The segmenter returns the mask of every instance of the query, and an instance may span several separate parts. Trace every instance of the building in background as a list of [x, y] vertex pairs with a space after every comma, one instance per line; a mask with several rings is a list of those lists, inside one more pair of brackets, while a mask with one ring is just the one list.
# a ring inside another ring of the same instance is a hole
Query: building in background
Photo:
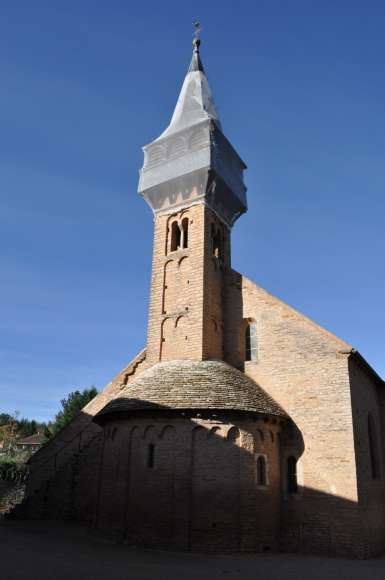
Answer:
[[45, 440], [44, 434], [39, 432], [21, 439], [17, 440], [16, 446], [19, 451], [27, 451], [32, 454], [39, 450], [42, 446]]

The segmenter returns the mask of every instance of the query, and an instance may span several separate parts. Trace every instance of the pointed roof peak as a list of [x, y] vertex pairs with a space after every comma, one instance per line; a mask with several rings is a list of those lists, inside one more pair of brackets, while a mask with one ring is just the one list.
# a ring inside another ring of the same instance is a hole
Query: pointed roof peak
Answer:
[[191, 62], [183, 83], [181, 91], [172, 117], [169, 125], [165, 131], [160, 135], [159, 139], [188, 128], [202, 121], [209, 119], [213, 119], [218, 127], [221, 128], [219, 118], [208, 82], [200, 56], [199, 49], [201, 42], [196, 32], [193, 41], [193, 53]]
[[201, 42], [199, 38], [194, 37], [193, 42], [193, 53], [192, 58], [188, 72], [190, 72], [199, 71], [203, 73], [205, 72], [200, 58], [199, 49]]

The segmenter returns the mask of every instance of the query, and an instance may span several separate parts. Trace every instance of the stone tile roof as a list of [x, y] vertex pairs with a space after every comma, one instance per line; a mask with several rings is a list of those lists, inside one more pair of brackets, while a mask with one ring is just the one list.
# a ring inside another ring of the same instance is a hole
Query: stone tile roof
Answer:
[[285, 417], [287, 416], [280, 406], [251, 379], [242, 372], [221, 361], [207, 361], [176, 360], [156, 364], [142, 373], [121, 392], [118, 397], [108, 403], [95, 417], [96, 423], [104, 415], [129, 411], [166, 408], [171, 409], [201, 409], [234, 410], [254, 412]]

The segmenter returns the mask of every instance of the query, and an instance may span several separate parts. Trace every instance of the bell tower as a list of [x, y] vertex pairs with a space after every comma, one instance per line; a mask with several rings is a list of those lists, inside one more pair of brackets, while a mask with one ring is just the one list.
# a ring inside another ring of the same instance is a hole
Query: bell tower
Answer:
[[238, 217], [247, 210], [246, 189], [243, 180], [245, 165], [223, 133], [222, 128], [199, 53], [200, 39], [194, 37], [192, 60], [186, 76], [169, 126], [156, 140], [144, 147], [144, 163], [140, 173], [139, 192], [151, 207], [154, 215], [154, 236], [151, 289], [148, 326], [147, 359], [151, 365], [161, 361], [183, 359], [202, 360], [223, 358], [224, 321], [223, 314], [224, 273], [230, 266], [230, 236], [232, 226]]

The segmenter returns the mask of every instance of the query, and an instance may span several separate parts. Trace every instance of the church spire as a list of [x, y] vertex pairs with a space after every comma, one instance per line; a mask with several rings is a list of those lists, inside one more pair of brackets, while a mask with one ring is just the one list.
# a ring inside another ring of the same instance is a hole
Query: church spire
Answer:
[[203, 66], [200, 56], [200, 46], [201, 42], [198, 37], [194, 37], [193, 44], [193, 52], [191, 62], [185, 78], [182, 87], [170, 124], [158, 139], [164, 138], [169, 135], [197, 124], [202, 121], [210, 119], [216, 123], [217, 127], [221, 129], [221, 125], [212, 94]]
[[144, 147], [144, 163], [140, 173], [139, 192], [149, 204], [155, 213], [166, 212], [200, 202], [209, 205], [230, 228], [239, 216], [247, 210], [246, 189], [243, 180], [243, 172], [246, 166], [224, 135], [208, 81], [200, 57], [200, 36], [194, 34], [192, 59], [186, 75], [169, 125], [159, 137]]

